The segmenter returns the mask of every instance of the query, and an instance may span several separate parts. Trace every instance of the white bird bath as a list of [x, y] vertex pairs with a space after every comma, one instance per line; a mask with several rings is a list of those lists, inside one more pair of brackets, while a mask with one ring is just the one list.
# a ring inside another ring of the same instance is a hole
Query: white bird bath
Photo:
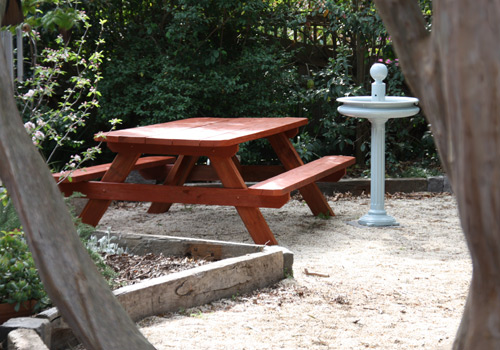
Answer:
[[387, 76], [388, 71], [386, 66], [377, 62], [370, 68], [370, 75], [375, 81], [372, 85], [371, 96], [348, 97], [338, 98], [337, 101], [343, 103], [338, 109], [339, 113], [350, 117], [367, 118], [371, 123], [371, 181], [370, 185], [371, 193], [371, 202], [369, 212], [358, 220], [359, 224], [365, 226], [375, 226], [379, 227], [388, 226], [395, 226], [399, 225], [395, 219], [387, 214], [384, 208], [385, 190], [385, 123], [391, 118], [397, 118], [413, 116], [419, 112], [418, 103], [418, 98], [406, 97], [385, 96], [385, 83], [382, 82]]

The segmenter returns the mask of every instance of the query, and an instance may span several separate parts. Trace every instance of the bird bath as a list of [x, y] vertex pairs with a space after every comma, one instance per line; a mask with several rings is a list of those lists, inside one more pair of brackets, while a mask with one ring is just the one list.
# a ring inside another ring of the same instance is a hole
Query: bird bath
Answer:
[[367, 118], [371, 123], [371, 180], [370, 184], [371, 196], [370, 211], [358, 220], [359, 224], [365, 226], [395, 226], [399, 225], [393, 217], [387, 214], [384, 208], [385, 186], [385, 123], [392, 118], [399, 118], [413, 116], [419, 112], [417, 105], [419, 99], [411, 97], [385, 96], [386, 89], [383, 81], [387, 76], [388, 71], [386, 66], [377, 62], [370, 68], [370, 75], [375, 81], [372, 85], [371, 96], [345, 97], [336, 100], [344, 104], [338, 107], [339, 113], [350, 117]]

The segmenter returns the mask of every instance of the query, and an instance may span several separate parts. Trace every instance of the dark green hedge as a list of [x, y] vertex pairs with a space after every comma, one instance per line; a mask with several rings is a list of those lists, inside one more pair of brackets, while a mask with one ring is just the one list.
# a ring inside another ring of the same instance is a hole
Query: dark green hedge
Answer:
[[[294, 141], [301, 154], [307, 161], [326, 154], [350, 154], [356, 156], [360, 165], [366, 165], [369, 158], [370, 127], [367, 121], [340, 116], [337, 112], [336, 97], [369, 94], [370, 86], [369, 68], [373, 63], [381, 60], [389, 65], [388, 95], [411, 95], [404, 81], [390, 40], [371, 0], [344, 0], [315, 2], [296, 0], [283, 1], [181, 0], [174, 1], [110, 0], [95, 0], [83, 3], [93, 22], [96, 36], [99, 21], [106, 19], [103, 74], [99, 87], [102, 96], [96, 121], [86, 135], [105, 128], [105, 121], [114, 118], [123, 119], [123, 128], [191, 117], [298, 116], [310, 118], [309, 124]], [[419, 116], [390, 121], [387, 126], [387, 156], [390, 171], [398, 171], [397, 165], [403, 162], [439, 163], [424, 116]], [[272, 153], [265, 141], [243, 146], [241, 153], [244, 162], [273, 161]], [[431, 28], [431, 0], [420, 0], [422, 9]]]

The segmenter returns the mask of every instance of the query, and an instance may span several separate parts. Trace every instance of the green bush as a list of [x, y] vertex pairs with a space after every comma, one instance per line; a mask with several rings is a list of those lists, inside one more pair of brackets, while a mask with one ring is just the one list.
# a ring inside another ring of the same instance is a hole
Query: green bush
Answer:
[[[122, 21], [114, 21], [114, 32], [105, 32], [113, 38], [106, 38], [109, 60], [104, 67], [104, 77], [101, 89], [104, 98], [100, 115], [106, 118], [117, 116], [124, 120], [126, 125], [138, 125], [189, 117], [212, 116], [244, 116], [265, 115], [271, 117], [285, 115], [291, 106], [289, 91], [296, 83], [294, 68], [289, 65], [290, 57], [277, 43], [269, 40], [259, 29], [268, 17], [271, 5], [267, 2], [254, 0], [249, 2], [180, 0], [175, 2], [157, 3], [145, 3], [141, 1], [130, 1], [125, 9], [121, 9]], [[112, 6], [99, 7], [99, 16], [111, 21], [116, 15]]]
[[[347, 154], [356, 156], [358, 165], [367, 168], [369, 164], [370, 122], [360, 118], [348, 118], [338, 113], [336, 99], [343, 96], [362, 95], [370, 95], [372, 80], [368, 72], [373, 63], [382, 62], [388, 66], [389, 73], [386, 82], [386, 94], [396, 96], [411, 95], [403, 76], [389, 36], [378, 14], [372, 1], [361, 0], [359, 1], [327, 1], [302, 11], [302, 19], [297, 18], [297, 24], [318, 22], [323, 24], [317, 31], [321, 42], [305, 41], [310, 46], [325, 45], [330, 48], [330, 58], [327, 65], [308, 65], [307, 73], [304, 77], [307, 88], [301, 92], [302, 102], [302, 115], [310, 118], [310, 125], [303, 132], [302, 139], [308, 139], [306, 156], [307, 160], [328, 154]], [[386, 156], [389, 175], [396, 176], [400, 170], [399, 163], [408, 161], [419, 162], [426, 166], [435, 166], [440, 163], [425, 117], [421, 113], [414, 117], [392, 120], [386, 124]], [[431, 1], [423, 0], [419, 3], [431, 27]]]
[[[371, 0], [351, 0], [314, 2], [299, 0], [269, 2], [257, 0], [242, 2], [226, 0], [183, 0], [156, 2], [137, 0], [125, 2], [118, 0], [83, 2], [92, 25], [84, 49], [93, 53], [102, 34], [102, 78], [99, 84], [101, 95], [97, 121], [86, 126], [79, 137], [89, 141], [94, 133], [107, 128], [106, 121], [113, 118], [123, 119], [123, 128], [191, 117], [270, 117], [295, 116], [309, 118], [309, 123], [294, 141], [303, 157], [308, 161], [326, 154], [355, 154], [359, 165], [365, 165], [369, 158], [370, 125], [368, 121], [355, 118], [346, 118], [337, 113], [336, 98], [347, 95], [369, 95], [371, 80], [369, 74], [370, 65], [380, 60], [389, 64], [387, 93], [391, 95], [411, 95], [405, 84], [389, 36]], [[387, 158], [392, 170], [402, 161], [439, 162], [426, 121], [421, 114], [413, 118], [404, 118], [387, 124]], [[241, 151], [242, 162], [275, 161], [268, 143], [244, 144]], [[423, 12], [431, 28], [431, 0], [419, 0]], [[107, 22], [101, 34], [99, 29], [102, 22]]]
[[[50, 305], [50, 301], [44, 290], [31, 254], [25, 239], [17, 213], [5, 190], [2, 191], [0, 207], [0, 302], [16, 304], [17, 310], [24, 301], [34, 299], [39, 301], [35, 307], [36, 311]], [[107, 254], [120, 253], [118, 246], [110, 242], [112, 238], [102, 239], [98, 242], [92, 235], [95, 231], [94, 227], [82, 223], [74, 214], [74, 209], [70, 204], [70, 199], [77, 195], [65, 199], [73, 218], [76, 230], [88, 253], [100, 272], [112, 288], [117, 286], [113, 280], [117, 273], [106, 264], [101, 254], [103, 247], [107, 248]]]
[[21, 231], [0, 231], [0, 303], [6, 303], [15, 304], [16, 312], [24, 302], [31, 300], [38, 300], [36, 308], [40, 309], [48, 300], [30, 252]]

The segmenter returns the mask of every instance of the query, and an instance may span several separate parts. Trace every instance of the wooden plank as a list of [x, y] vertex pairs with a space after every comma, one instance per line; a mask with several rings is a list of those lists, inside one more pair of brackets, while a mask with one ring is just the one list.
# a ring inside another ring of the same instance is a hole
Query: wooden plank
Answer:
[[139, 320], [147, 316], [176, 311], [180, 308], [187, 308], [207, 303], [222, 298], [251, 291], [255, 289], [271, 285], [283, 279], [284, 273], [283, 269], [284, 265], [283, 251], [276, 249], [220, 261], [177, 273], [149, 280], [121, 288], [113, 292], [133, 320]]
[[251, 190], [256, 190], [275, 195], [281, 195], [303, 187], [308, 184], [320, 180], [326, 176], [330, 175], [344, 169], [348, 166], [355, 164], [355, 158], [346, 156], [326, 156], [309, 163], [293, 169], [264, 181], [250, 187]]
[[[113, 236], [118, 244], [130, 248], [135, 254], [142, 255], [153, 252], [156, 254], [185, 256], [191, 252], [193, 248], [209, 253], [214, 252], [225, 260], [204, 265], [200, 267], [137, 283], [133, 288], [125, 287], [114, 291], [118, 298], [133, 319], [138, 320], [161, 313], [178, 311], [180, 307], [185, 308], [202, 305], [218, 299], [248, 292], [255, 289], [272, 285], [285, 277], [285, 273], [293, 272], [293, 254], [285, 248], [277, 246], [269, 247], [237, 243], [203, 240], [188, 238], [120, 233], [114, 232]], [[62, 344], [67, 344], [71, 342], [72, 336], [55, 307], [42, 312], [40, 316], [51, 321], [52, 334], [56, 330], [62, 336], [57, 340]], [[187, 286], [194, 286], [191, 293], [185, 293]], [[97, 237], [101, 237], [110, 233], [96, 232]]]
[[[236, 208], [249, 233], [256, 244], [277, 245], [278, 243], [259, 209], [250, 207], [243, 207], [237, 206]], [[211, 157], [210, 160], [223, 184], [226, 188], [235, 188], [246, 189], [247, 187], [243, 179], [239, 173], [235, 164], [230, 158], [216, 157]]]
[[[278, 133], [292, 130], [296, 130], [307, 123], [306, 118], [232, 118], [226, 120], [217, 131], [208, 135], [204, 135], [200, 143], [201, 146], [219, 144], [228, 144], [241, 143], [266, 137]], [[210, 127], [215, 127], [219, 124], [215, 124]]]
[[107, 132], [101, 137], [97, 137], [96, 140], [114, 143], [141, 144], [189, 147], [224, 147], [237, 145], [244, 142], [265, 137], [282, 132], [291, 132], [308, 123], [306, 118], [194, 118], [143, 127]]
[[[282, 173], [285, 171], [284, 167], [280, 165], [241, 165], [240, 172], [245, 182], [259, 182]], [[186, 181], [191, 182], [218, 181], [219, 179], [215, 169], [209, 165], [195, 165], [193, 168]], [[140, 174], [146, 179], [151, 180], [164, 179], [174, 166], [173, 164], [168, 164], [163, 167], [151, 168], [140, 170]]]
[[290, 198], [289, 194], [277, 195], [259, 191], [252, 191], [248, 189], [237, 189], [214, 187], [182, 186], [156, 185], [90, 181], [71, 184], [60, 184], [61, 191], [74, 191], [82, 193], [90, 199], [97, 200], [109, 200], [152, 202], [160, 204], [165, 203], [169, 204], [174, 203], [193, 204], [234, 206], [243, 207], [260, 207], [279, 208], [286, 204]]
[[222, 147], [211, 147], [189, 146], [156, 145], [138, 144], [133, 144], [108, 142], [107, 146], [111, 150], [116, 153], [124, 152], [129, 153], [161, 154], [174, 155], [210, 156], [214, 155], [217, 156], [226, 156], [230, 157], [236, 154], [238, 150], [238, 145], [233, 145]]
[[[107, 163], [75, 170], [71, 174], [71, 181], [67, 178], [62, 181], [64, 182], [75, 182], [88, 181], [96, 179], [102, 177], [110, 167], [112, 163]], [[150, 168], [159, 167], [166, 164], [174, 162], [176, 158], [168, 156], [152, 156], [146, 157], [139, 158], [133, 168], [135, 170], [147, 169]], [[51, 174], [57, 180], [65, 176], [70, 172], [62, 172]]]
[[139, 127], [125, 129], [108, 132], [94, 138], [98, 141], [110, 142], [141, 143], [146, 143], [146, 138], [161, 138], [163, 134], [165, 138], [175, 137], [175, 136], [186, 132], [198, 127], [204, 127], [218, 121], [218, 118], [189, 118], [169, 122]]
[[[287, 170], [281, 165], [242, 165], [240, 172], [245, 182], [260, 182], [283, 173]], [[193, 168], [186, 181], [189, 182], [201, 182], [218, 181], [219, 179], [217, 174], [211, 165], [195, 165]], [[146, 179], [151, 180], [164, 179], [169, 172], [173, 168], [173, 164], [168, 164], [163, 167], [149, 168], [140, 171], [141, 175]], [[337, 182], [345, 175], [346, 171], [344, 169], [327, 176], [321, 179], [321, 182]]]
[[218, 246], [203, 244], [191, 244], [187, 252], [186, 251], [187, 256], [197, 259], [202, 259], [208, 261], [217, 261], [222, 259], [222, 246]]
[[[268, 138], [273, 148], [286, 170], [290, 170], [302, 165], [303, 165], [303, 162], [291, 143], [289, 138], [283, 133], [274, 135]], [[315, 183], [310, 183], [299, 189], [300, 192], [310, 209], [312, 213], [316, 216], [321, 214], [324, 215], [334, 216], [335, 215], [319, 188]]]
[[[197, 161], [198, 157], [180, 155], [177, 159], [171, 172], [167, 176], [164, 182], [164, 185], [178, 186], [182, 186], [185, 182], [189, 174]], [[153, 202], [148, 210], [148, 213], [163, 213], [169, 210], [170, 207], [175, 201], [164, 202], [151, 200]]]
[[[103, 177], [101, 181], [104, 182], [123, 182], [135, 165], [140, 155], [139, 153], [119, 153], [113, 161], [110, 168]], [[109, 206], [112, 200], [89, 200], [80, 215], [82, 222], [96, 227]]]
[[[200, 250], [207, 252], [216, 252], [220, 260], [263, 251], [267, 247], [253, 244], [199, 239], [195, 238], [181, 237], [176, 237], [161, 235], [119, 232], [112, 232], [115, 242], [122, 247], [126, 247], [131, 254], [140, 255], [144, 255], [148, 253], [179, 256], [194, 256], [199, 254], [196, 251], [198, 247], [204, 247]], [[109, 235], [109, 231], [96, 231], [94, 234], [99, 238]], [[293, 260], [286, 267], [291, 268], [293, 264]]]

